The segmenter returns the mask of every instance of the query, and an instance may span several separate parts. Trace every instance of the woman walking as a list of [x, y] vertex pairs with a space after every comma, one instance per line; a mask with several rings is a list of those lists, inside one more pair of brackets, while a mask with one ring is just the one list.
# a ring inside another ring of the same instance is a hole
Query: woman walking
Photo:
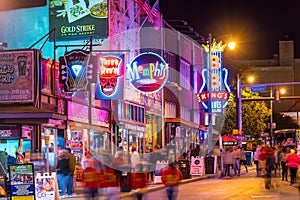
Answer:
[[300, 164], [300, 157], [296, 154], [296, 150], [295, 149], [291, 149], [289, 154], [286, 156], [287, 166], [290, 170], [290, 174], [291, 178], [290, 183], [291, 187], [295, 182], [296, 180], [296, 176], [298, 168]]

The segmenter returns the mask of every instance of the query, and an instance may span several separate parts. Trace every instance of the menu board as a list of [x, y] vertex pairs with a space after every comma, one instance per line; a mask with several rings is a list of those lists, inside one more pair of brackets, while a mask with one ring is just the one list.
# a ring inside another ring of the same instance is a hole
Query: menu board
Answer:
[[34, 168], [32, 163], [28, 163], [24, 164], [19, 164], [9, 165], [9, 175], [11, 182], [10, 191], [10, 195], [12, 200], [33, 200], [35, 199], [35, 195], [34, 174]]
[[192, 155], [191, 160], [191, 165], [190, 174], [193, 175], [204, 175], [204, 158], [202, 157], [197, 157], [199, 156], [193, 157]]

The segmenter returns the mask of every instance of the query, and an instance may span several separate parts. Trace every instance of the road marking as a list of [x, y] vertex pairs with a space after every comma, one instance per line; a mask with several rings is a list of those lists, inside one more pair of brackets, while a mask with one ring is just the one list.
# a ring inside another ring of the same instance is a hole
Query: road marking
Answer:
[[251, 198], [269, 198], [276, 197], [278, 196], [272, 195], [262, 195], [260, 196], [251, 196]]

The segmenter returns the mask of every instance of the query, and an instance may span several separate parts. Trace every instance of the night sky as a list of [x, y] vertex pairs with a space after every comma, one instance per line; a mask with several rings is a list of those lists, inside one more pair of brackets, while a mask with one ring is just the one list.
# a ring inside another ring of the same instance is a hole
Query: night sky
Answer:
[[287, 34], [289, 39], [294, 40], [295, 54], [296, 58], [300, 58], [300, 0], [250, 0], [184, 0], [160, 0], [160, 10], [165, 20], [184, 20], [201, 35], [207, 37], [210, 32], [214, 38], [227, 34], [232, 34], [237, 42], [238, 47], [235, 51], [239, 59], [266, 59], [273, 58], [273, 54], [278, 54], [278, 41], [285, 40]]

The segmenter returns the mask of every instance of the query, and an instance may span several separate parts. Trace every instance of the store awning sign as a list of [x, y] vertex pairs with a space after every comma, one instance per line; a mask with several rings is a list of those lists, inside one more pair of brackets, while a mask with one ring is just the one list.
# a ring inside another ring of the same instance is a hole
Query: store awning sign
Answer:
[[164, 59], [159, 55], [155, 53], [151, 52], [146, 52], [140, 54], [132, 60], [130, 64], [128, 64], [126, 69], [128, 74], [128, 78], [135, 89], [142, 93], [153, 93], [159, 91], [166, 83], [168, 79], [169, 70], [168, 65]]
[[95, 99], [99, 100], [102, 99], [119, 99], [123, 97], [124, 77], [124, 55], [122, 54], [98, 54], [97, 57], [97, 78], [95, 94]]
[[64, 84], [64, 90], [65, 92], [86, 91], [88, 88], [89, 83], [90, 83], [93, 78], [93, 66], [90, 62], [90, 54], [88, 51], [80, 50], [74, 50], [72, 51], [67, 53], [63, 56], [59, 58], [60, 68], [60, 82]]

